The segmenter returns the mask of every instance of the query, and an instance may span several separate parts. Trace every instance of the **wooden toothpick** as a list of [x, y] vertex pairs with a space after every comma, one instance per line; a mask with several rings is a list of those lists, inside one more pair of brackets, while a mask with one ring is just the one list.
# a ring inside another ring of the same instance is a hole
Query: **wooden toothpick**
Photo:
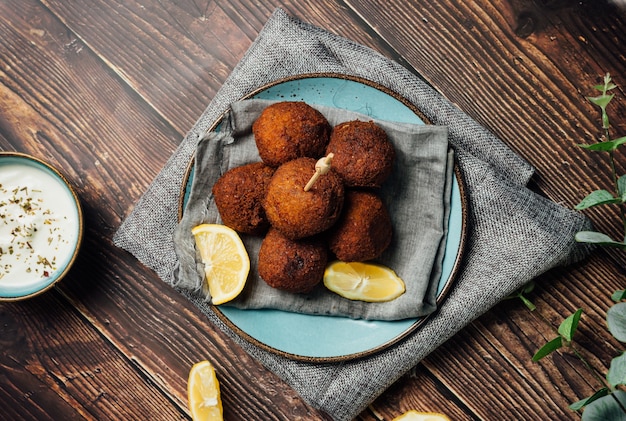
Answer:
[[315, 172], [304, 188], [305, 192], [310, 190], [320, 176], [325, 174], [329, 172], [331, 167], [331, 162], [334, 155], [333, 153], [329, 153], [326, 157], [320, 158], [316, 163], [315, 168]]

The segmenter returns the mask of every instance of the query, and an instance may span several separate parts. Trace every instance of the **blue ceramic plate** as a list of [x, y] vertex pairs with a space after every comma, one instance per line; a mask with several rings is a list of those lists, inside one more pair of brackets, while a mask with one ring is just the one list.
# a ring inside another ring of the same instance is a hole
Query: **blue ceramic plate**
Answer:
[[14, 152], [0, 152], [0, 217], [4, 221], [0, 231], [0, 301], [11, 301], [25, 299], [46, 291], [63, 278], [75, 260], [82, 241], [83, 225], [82, 212], [78, 198], [66, 179], [52, 166], [32, 156]]
[[[328, 316], [309, 315], [273, 310], [244, 310], [220, 305], [216, 310], [218, 316], [240, 336], [257, 346], [292, 359], [315, 362], [339, 361], [362, 357], [381, 350], [397, 342], [416, 329], [426, 318], [422, 318], [397, 321], [370, 321]], [[304, 101], [308, 103], [336, 107], [358, 112], [377, 119], [416, 124], [424, 124], [426, 119], [410, 103], [391, 91], [364, 79], [332, 74], [299, 75], [273, 83], [246, 97], [275, 100]], [[457, 170], [452, 189], [450, 221], [443, 267], [443, 273], [438, 285], [438, 304], [443, 300], [454, 279], [459, 261], [462, 254], [465, 235], [466, 208], [463, 186]], [[187, 194], [191, 185], [191, 168], [185, 188]]]

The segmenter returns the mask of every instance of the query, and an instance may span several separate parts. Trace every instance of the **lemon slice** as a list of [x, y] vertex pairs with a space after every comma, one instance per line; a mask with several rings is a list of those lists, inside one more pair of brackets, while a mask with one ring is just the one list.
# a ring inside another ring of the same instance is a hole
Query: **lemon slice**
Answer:
[[370, 302], [383, 302], [392, 300], [402, 295], [405, 291], [405, 284], [390, 268], [377, 264], [357, 262], [350, 262], [334, 261], [326, 267], [323, 279], [324, 285], [330, 290], [348, 299]]
[[248, 275], [250, 267], [249, 257], [239, 235], [232, 229], [223, 225], [213, 224], [202, 224], [193, 228], [192, 233], [195, 238], [196, 246], [199, 251], [205, 271], [205, 275], [213, 304], [218, 305], [234, 299], [244, 288]]
[[213, 365], [208, 361], [202, 361], [195, 364], [191, 369], [189, 375], [187, 388], [188, 394], [188, 402], [193, 421], [223, 421], [223, 409], [220, 394], [219, 384]]
[[450, 418], [445, 415], [440, 413], [428, 412], [419, 412], [414, 410], [410, 410], [399, 416], [393, 419], [392, 421], [450, 421]]

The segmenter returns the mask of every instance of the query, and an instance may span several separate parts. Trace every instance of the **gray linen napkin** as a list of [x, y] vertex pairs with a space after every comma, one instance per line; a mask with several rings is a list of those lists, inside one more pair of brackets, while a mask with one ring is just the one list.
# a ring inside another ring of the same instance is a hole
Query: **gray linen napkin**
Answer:
[[[377, 261], [391, 268], [406, 282], [406, 292], [395, 300], [382, 303], [368, 303], [348, 300], [328, 291], [322, 284], [309, 294], [295, 294], [278, 290], [267, 285], [258, 275], [257, 258], [262, 236], [241, 235], [250, 257], [251, 272], [242, 295], [228, 304], [241, 308], [271, 308], [310, 314], [336, 315], [375, 320], [394, 320], [420, 317], [431, 313], [436, 307], [436, 293], [445, 249], [444, 243], [453, 170], [448, 151], [447, 128], [442, 126], [395, 123], [374, 119], [362, 114], [337, 108], [311, 104], [323, 114], [332, 126], [347, 121], [359, 120], [364, 121], [373, 120], [384, 129], [396, 149], [396, 160], [392, 174], [378, 192], [389, 210], [394, 230], [392, 244]], [[256, 99], [234, 102], [221, 124], [219, 131], [211, 133], [200, 141], [196, 151], [193, 182], [183, 217], [174, 237], [175, 246], [180, 263], [175, 286], [200, 293], [208, 299], [210, 295], [204, 279], [204, 270], [196, 263], [196, 252], [191, 229], [201, 223], [222, 223], [211, 191], [212, 187], [224, 172], [248, 163], [261, 161], [252, 132], [252, 124], [266, 107], [275, 101]]]
[[296, 74], [319, 72], [345, 73], [369, 79], [401, 94], [420, 109], [433, 124], [446, 126], [465, 180], [469, 204], [469, 236], [459, 277], [444, 303], [419, 329], [394, 346], [365, 358], [337, 363], [309, 363], [291, 360], [251, 345], [230, 331], [204, 302], [195, 295], [180, 291], [213, 321], [236, 340], [252, 355], [291, 385], [310, 404], [328, 413], [336, 420], [351, 420], [387, 388], [428, 354], [469, 323], [533, 278], [555, 267], [572, 263], [584, 257], [588, 251], [573, 241], [576, 231], [590, 228], [587, 219], [536, 194], [525, 187], [534, 170], [490, 133], [405, 68], [366, 47], [290, 17], [281, 10], [277, 10], [198, 121], [117, 232], [114, 239], [117, 245], [129, 251], [168, 282], [172, 284], [176, 259], [172, 237], [177, 224], [177, 210], [182, 181], [199, 139], [230, 104], [268, 82]]

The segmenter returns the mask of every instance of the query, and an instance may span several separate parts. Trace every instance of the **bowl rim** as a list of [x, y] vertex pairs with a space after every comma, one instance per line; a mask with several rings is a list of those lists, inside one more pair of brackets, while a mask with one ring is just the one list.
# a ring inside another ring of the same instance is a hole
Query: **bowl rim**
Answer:
[[15, 296], [6, 296], [0, 295], [0, 302], [11, 302], [25, 300], [41, 294], [49, 290], [64, 278], [75, 262], [82, 244], [84, 231], [84, 218], [82, 206], [79, 198], [75, 189], [66, 177], [53, 165], [41, 159], [29, 154], [15, 151], [0, 151], [0, 159], [7, 157], [15, 158], [22, 160], [32, 161], [46, 168], [63, 183], [70, 193], [76, 208], [78, 220], [78, 233], [71, 257], [53, 281], [34, 291], [23, 295]]

